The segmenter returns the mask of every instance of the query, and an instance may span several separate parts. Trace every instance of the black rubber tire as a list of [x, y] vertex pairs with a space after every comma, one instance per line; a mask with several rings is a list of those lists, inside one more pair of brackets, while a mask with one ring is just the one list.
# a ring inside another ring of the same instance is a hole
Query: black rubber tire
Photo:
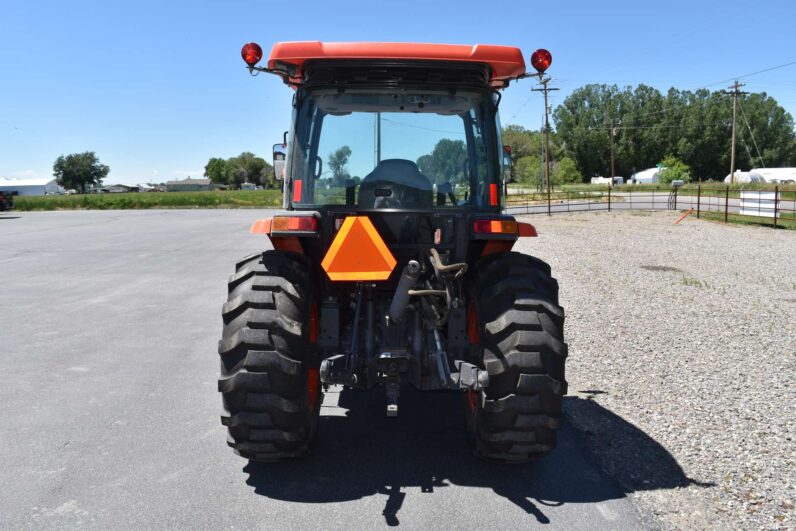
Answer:
[[222, 396], [224, 411], [221, 421], [228, 429], [228, 443], [238, 455], [253, 461], [273, 461], [300, 456], [310, 449], [316, 434], [321, 400], [319, 381], [315, 381], [318, 400], [311, 401], [308, 391], [308, 377], [317, 378], [317, 372], [310, 367], [312, 347], [309, 335], [312, 294], [310, 268], [307, 260], [301, 255], [271, 250], [247, 257], [237, 264], [235, 274], [230, 277], [228, 285], [229, 296], [222, 310], [224, 326], [218, 350], [221, 360], [221, 375], [217, 387]]
[[479, 456], [509, 462], [527, 462], [538, 458], [552, 450], [556, 443], [556, 430], [562, 419], [562, 396], [566, 394], [565, 365], [567, 350], [563, 335], [564, 310], [558, 303], [558, 283], [551, 275], [550, 266], [537, 258], [513, 252], [490, 255], [480, 260], [474, 269], [470, 294], [475, 304], [480, 337], [479, 348], [483, 348], [483, 365], [489, 375], [489, 385], [481, 394], [471, 395], [467, 401], [468, 430], [475, 453]]

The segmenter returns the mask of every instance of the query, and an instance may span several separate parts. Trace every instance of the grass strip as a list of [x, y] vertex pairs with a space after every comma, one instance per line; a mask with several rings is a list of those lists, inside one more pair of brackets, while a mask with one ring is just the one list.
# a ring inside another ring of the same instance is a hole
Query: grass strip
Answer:
[[82, 209], [109, 210], [138, 209], [197, 208], [267, 208], [280, 207], [282, 203], [282, 194], [280, 190], [243, 191], [171, 192], [119, 193], [36, 196], [18, 196], [14, 198], [16, 211], [40, 211]]

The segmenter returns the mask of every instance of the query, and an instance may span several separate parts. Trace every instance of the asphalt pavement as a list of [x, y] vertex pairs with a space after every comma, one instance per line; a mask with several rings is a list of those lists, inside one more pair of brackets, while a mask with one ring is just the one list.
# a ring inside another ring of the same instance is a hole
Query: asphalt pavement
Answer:
[[220, 310], [226, 294], [226, 280], [238, 258], [270, 247], [266, 237], [248, 234], [251, 221], [270, 213], [252, 210], [81, 211], [3, 214], [0, 218], [0, 373], [4, 376], [0, 392], [0, 528], [170, 529], [174, 528], [363, 529], [397, 526], [413, 529], [525, 529], [541, 526], [551, 529], [637, 529], [647, 522], [623, 490], [588, 461], [584, 439], [565, 422], [557, 450], [539, 462], [516, 467], [488, 463], [471, 458], [465, 440], [461, 398], [455, 394], [402, 391], [400, 419], [385, 419], [383, 394], [331, 389], [324, 399], [317, 446], [310, 457], [287, 463], [254, 466], [232, 453], [219, 420], [217, 341], [221, 330]]

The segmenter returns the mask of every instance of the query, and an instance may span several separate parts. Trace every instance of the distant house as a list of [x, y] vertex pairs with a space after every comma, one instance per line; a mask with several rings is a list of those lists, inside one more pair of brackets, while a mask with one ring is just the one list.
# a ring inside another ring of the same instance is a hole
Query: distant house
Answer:
[[168, 192], [187, 191], [210, 191], [213, 187], [210, 179], [197, 179], [187, 178], [182, 180], [168, 181], [166, 184], [166, 189]]
[[52, 178], [34, 179], [16, 179], [0, 178], [0, 191], [7, 192], [15, 192], [20, 196], [32, 196], [54, 194], [64, 193], [64, 189], [58, 185], [56, 180]]
[[136, 185], [128, 185], [119, 184], [103, 187], [110, 193], [121, 193], [138, 192], [140, 191], [140, 187]]

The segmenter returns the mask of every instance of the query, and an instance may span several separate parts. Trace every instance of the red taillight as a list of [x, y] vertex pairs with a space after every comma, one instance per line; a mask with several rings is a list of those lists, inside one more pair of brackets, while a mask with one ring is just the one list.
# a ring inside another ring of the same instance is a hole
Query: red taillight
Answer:
[[318, 408], [321, 395], [320, 390], [319, 368], [307, 368], [307, 394], [308, 404], [313, 412]]
[[532, 54], [531, 59], [532, 66], [537, 70], [540, 74], [545, 72], [550, 66], [552, 62], [552, 55], [548, 50], [544, 49], [538, 49]]
[[499, 198], [498, 189], [498, 185], [493, 183], [489, 185], [490, 195], [490, 206], [498, 206]]
[[255, 43], [251, 42], [244, 45], [241, 51], [241, 55], [246, 64], [251, 67], [257, 64], [261, 60], [263, 55], [263, 51], [261, 47]]
[[293, 183], [293, 202], [296, 203], [301, 202], [302, 194], [302, 180], [295, 180]]
[[271, 232], [316, 232], [318, 228], [318, 222], [316, 218], [311, 216], [297, 216], [293, 217], [283, 216], [277, 216], [272, 219]]
[[468, 305], [467, 316], [467, 330], [468, 340], [470, 344], [475, 345], [479, 344], [480, 337], [478, 319], [475, 303], [471, 300]]
[[477, 234], [518, 234], [518, 229], [517, 222], [513, 220], [493, 220], [483, 219], [474, 221], [473, 228], [473, 232]]

